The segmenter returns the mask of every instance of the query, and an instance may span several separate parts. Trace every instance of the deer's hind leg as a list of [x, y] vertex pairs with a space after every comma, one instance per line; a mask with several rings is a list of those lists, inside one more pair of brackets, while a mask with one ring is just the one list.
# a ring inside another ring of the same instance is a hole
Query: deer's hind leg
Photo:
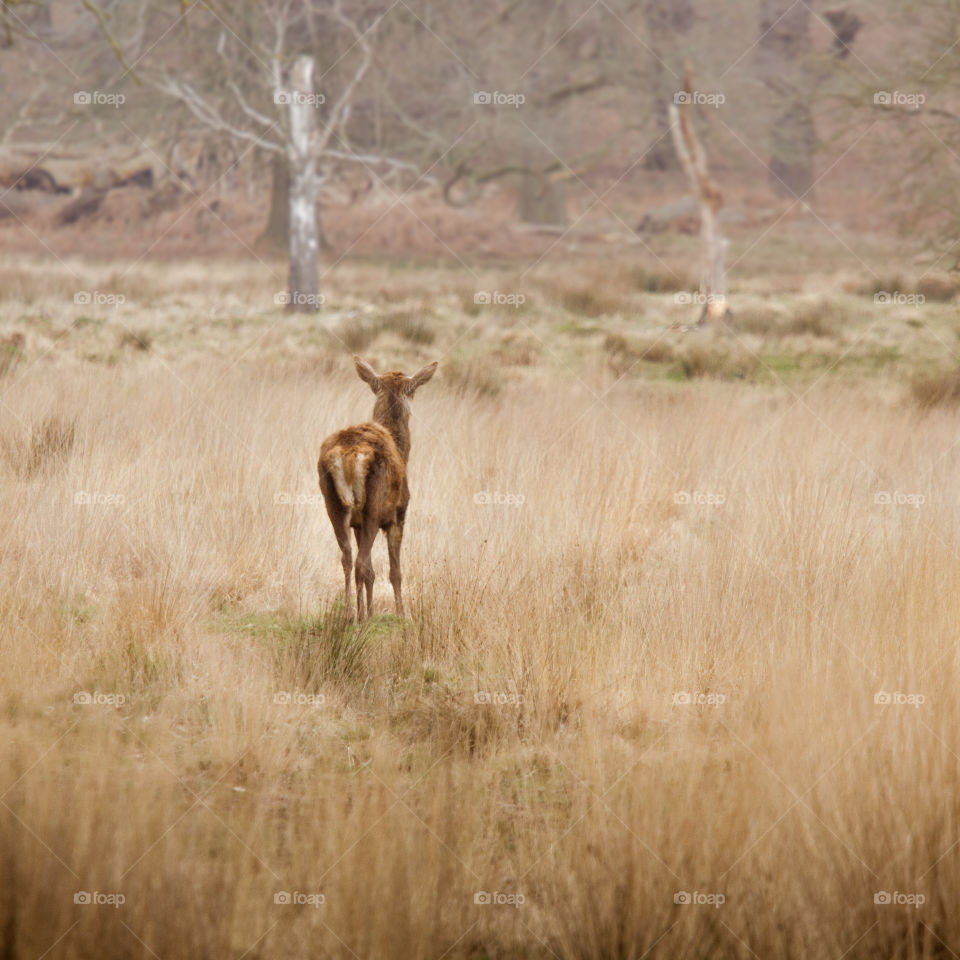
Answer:
[[[375, 574], [371, 559], [372, 547], [378, 531], [377, 524], [367, 517], [363, 517], [363, 526], [355, 529], [357, 544], [357, 555], [355, 573], [356, 580], [358, 620], [362, 620], [372, 615], [373, 586], [375, 579]], [[366, 596], [366, 613], [364, 613], [363, 600], [364, 589]]]
[[352, 615], [351, 580], [351, 572], [353, 564], [352, 549], [350, 538], [350, 512], [340, 501], [330, 479], [324, 472], [320, 474], [320, 486], [325, 502], [327, 513], [334, 531], [337, 542], [341, 552], [341, 561], [345, 579], [344, 609], [348, 617]]

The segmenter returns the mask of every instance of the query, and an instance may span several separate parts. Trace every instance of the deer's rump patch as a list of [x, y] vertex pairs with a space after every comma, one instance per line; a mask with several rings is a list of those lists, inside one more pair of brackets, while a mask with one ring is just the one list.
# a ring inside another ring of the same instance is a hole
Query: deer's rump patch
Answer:
[[362, 520], [367, 498], [367, 481], [373, 467], [377, 468], [376, 473], [385, 472], [388, 477], [402, 478], [404, 465], [393, 439], [385, 428], [376, 423], [366, 423], [341, 430], [327, 438], [320, 450], [319, 470], [329, 476], [340, 502], [350, 512], [351, 526], [359, 526]]

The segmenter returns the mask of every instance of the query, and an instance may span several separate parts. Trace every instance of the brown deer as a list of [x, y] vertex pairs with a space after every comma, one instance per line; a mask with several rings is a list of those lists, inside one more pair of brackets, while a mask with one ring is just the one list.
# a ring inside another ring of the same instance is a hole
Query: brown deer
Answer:
[[[345, 582], [345, 607], [349, 614], [351, 606], [351, 556], [350, 528], [354, 529], [357, 545], [355, 573], [358, 621], [371, 614], [375, 575], [370, 557], [373, 544], [379, 530], [385, 530], [388, 544], [390, 579], [394, 592], [397, 615], [403, 616], [401, 588], [400, 550], [409, 495], [407, 465], [410, 449], [409, 398], [434, 375], [438, 362], [430, 363], [410, 378], [397, 371], [378, 375], [366, 361], [354, 355], [356, 374], [369, 385], [376, 397], [372, 421], [343, 429], [327, 437], [322, 444], [318, 464], [319, 484], [341, 553]], [[366, 615], [364, 611], [364, 586], [366, 590]]]

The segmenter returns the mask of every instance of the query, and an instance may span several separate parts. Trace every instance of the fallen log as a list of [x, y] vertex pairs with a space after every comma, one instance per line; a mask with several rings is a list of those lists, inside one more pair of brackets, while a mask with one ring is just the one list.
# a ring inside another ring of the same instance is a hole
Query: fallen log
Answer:
[[0, 186], [20, 190], [36, 190], [52, 193], [78, 192], [98, 182], [118, 186], [134, 185], [150, 188], [158, 179], [157, 160], [152, 154], [145, 153], [92, 156], [59, 153], [44, 149], [39, 145], [32, 147], [21, 145], [16, 147], [0, 150]]
[[55, 219], [56, 224], [61, 226], [73, 224], [82, 218], [96, 213], [100, 208], [108, 192], [108, 188], [98, 187], [90, 187], [80, 192], [79, 196], [64, 206], [58, 213]]

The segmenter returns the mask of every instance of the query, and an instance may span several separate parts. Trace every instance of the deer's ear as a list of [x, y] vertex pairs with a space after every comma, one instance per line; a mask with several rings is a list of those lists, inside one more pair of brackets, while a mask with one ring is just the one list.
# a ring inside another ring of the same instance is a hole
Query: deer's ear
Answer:
[[438, 366], [438, 361], [434, 361], [426, 366], [409, 378], [407, 392], [410, 396], [421, 386], [431, 379]]
[[371, 366], [363, 359], [355, 355], [354, 360], [356, 371], [359, 377], [370, 385], [372, 391], [375, 393], [379, 392], [381, 386], [380, 379]]

